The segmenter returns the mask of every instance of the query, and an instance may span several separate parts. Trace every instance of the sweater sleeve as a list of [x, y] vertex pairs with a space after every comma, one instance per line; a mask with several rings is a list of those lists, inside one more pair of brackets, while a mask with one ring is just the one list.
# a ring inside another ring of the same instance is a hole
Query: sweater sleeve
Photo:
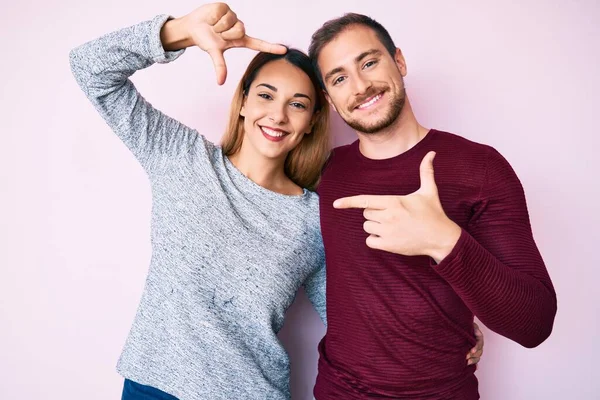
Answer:
[[303, 285], [307, 295], [324, 324], [327, 326], [326, 305], [326, 272], [324, 254], [321, 261], [320, 259], [319, 265], [306, 280]]
[[138, 70], [146, 68], [155, 63], [165, 63], [175, 60], [183, 51], [167, 52], [163, 49], [160, 37], [161, 28], [170, 17], [162, 15], [153, 19], [106, 35], [73, 49], [70, 53], [71, 69], [78, 84], [102, 117], [130, 150], [147, 172], [157, 167], [167, 157], [185, 154], [199, 137], [197, 132], [157, 110], [141, 96], [129, 78]]
[[482, 186], [480, 197], [468, 226], [462, 233], [452, 252], [434, 268], [454, 289], [473, 313], [487, 326], [494, 331], [527, 347], [534, 347], [542, 343], [551, 333], [557, 308], [557, 299], [551, 280], [533, 237], [524, 193], [521, 183], [510, 165], [497, 151], [490, 149], [485, 181]]

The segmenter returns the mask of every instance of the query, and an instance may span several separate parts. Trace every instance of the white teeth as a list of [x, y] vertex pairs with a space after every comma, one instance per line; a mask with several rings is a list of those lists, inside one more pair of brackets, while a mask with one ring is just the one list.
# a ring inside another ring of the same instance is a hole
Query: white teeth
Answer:
[[380, 94], [376, 96], [368, 102], [366, 103], [364, 103], [358, 106], [359, 109], [365, 108], [370, 106], [379, 100], [382, 96], [381, 94]]
[[284, 136], [284, 132], [278, 131], [273, 130], [265, 127], [261, 127], [262, 131], [268, 135], [272, 137], [280, 137]]

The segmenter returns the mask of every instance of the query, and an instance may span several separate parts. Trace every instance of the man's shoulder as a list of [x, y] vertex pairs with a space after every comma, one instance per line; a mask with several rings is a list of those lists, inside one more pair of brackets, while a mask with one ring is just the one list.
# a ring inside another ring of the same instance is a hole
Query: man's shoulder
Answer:
[[459, 150], [488, 154], [493, 148], [489, 145], [472, 140], [460, 135], [446, 131], [432, 129], [432, 133], [434, 133], [434, 142], [438, 145], [442, 144]]
[[436, 143], [433, 144], [432, 151], [438, 146], [444, 148], [444, 156], [452, 161], [456, 172], [461, 173], [465, 171], [469, 171], [475, 176], [479, 175], [483, 179], [494, 181], [514, 181], [518, 180], [516, 174], [509, 161], [494, 147], [490, 145], [477, 142], [456, 134], [442, 131], [437, 131]]

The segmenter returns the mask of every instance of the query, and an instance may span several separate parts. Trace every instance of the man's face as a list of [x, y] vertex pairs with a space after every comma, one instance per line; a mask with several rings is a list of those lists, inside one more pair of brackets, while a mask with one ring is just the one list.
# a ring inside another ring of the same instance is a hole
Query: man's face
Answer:
[[405, 94], [403, 78], [406, 74], [406, 67], [401, 52], [397, 48], [395, 57], [392, 57], [371, 28], [361, 25], [353, 25], [341, 32], [337, 37], [322, 48], [318, 60], [318, 65], [322, 74], [329, 101], [346, 123], [356, 130], [363, 133], [376, 133], [390, 126], [398, 119], [405, 102]]

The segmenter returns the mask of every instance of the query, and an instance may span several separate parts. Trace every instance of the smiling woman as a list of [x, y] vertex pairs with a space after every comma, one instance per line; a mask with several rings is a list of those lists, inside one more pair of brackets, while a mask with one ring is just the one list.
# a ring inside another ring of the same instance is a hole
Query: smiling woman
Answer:
[[288, 190], [295, 191], [293, 186], [312, 189], [316, 186], [324, 163], [329, 153], [329, 141], [328, 130], [329, 109], [315, 73], [307, 56], [299, 50], [290, 49], [283, 55], [260, 53], [251, 61], [236, 90], [232, 103], [228, 126], [222, 142], [223, 151], [237, 166], [242, 158], [256, 159], [255, 154], [273, 160], [284, 159], [285, 175], [291, 180]]
[[[246, 36], [243, 24], [224, 3], [206, 5], [178, 20], [163, 16], [104, 36], [71, 51], [72, 70], [78, 83], [102, 116], [133, 153], [149, 175], [153, 195], [152, 256], [145, 290], [117, 369], [126, 380], [122, 399], [182, 398], [189, 399], [289, 399], [289, 359], [276, 335], [298, 290], [302, 285], [325, 323], [325, 262], [319, 223], [318, 198], [313, 190], [329, 152], [328, 107], [306, 54]], [[250, 64], [234, 95], [229, 123], [222, 147], [216, 146], [199, 133], [155, 109], [141, 96], [128, 78], [139, 69], [177, 59], [186, 47], [195, 45], [208, 52], [215, 63], [218, 83], [223, 83], [226, 74], [223, 52], [232, 47], [247, 47], [260, 51]]]

